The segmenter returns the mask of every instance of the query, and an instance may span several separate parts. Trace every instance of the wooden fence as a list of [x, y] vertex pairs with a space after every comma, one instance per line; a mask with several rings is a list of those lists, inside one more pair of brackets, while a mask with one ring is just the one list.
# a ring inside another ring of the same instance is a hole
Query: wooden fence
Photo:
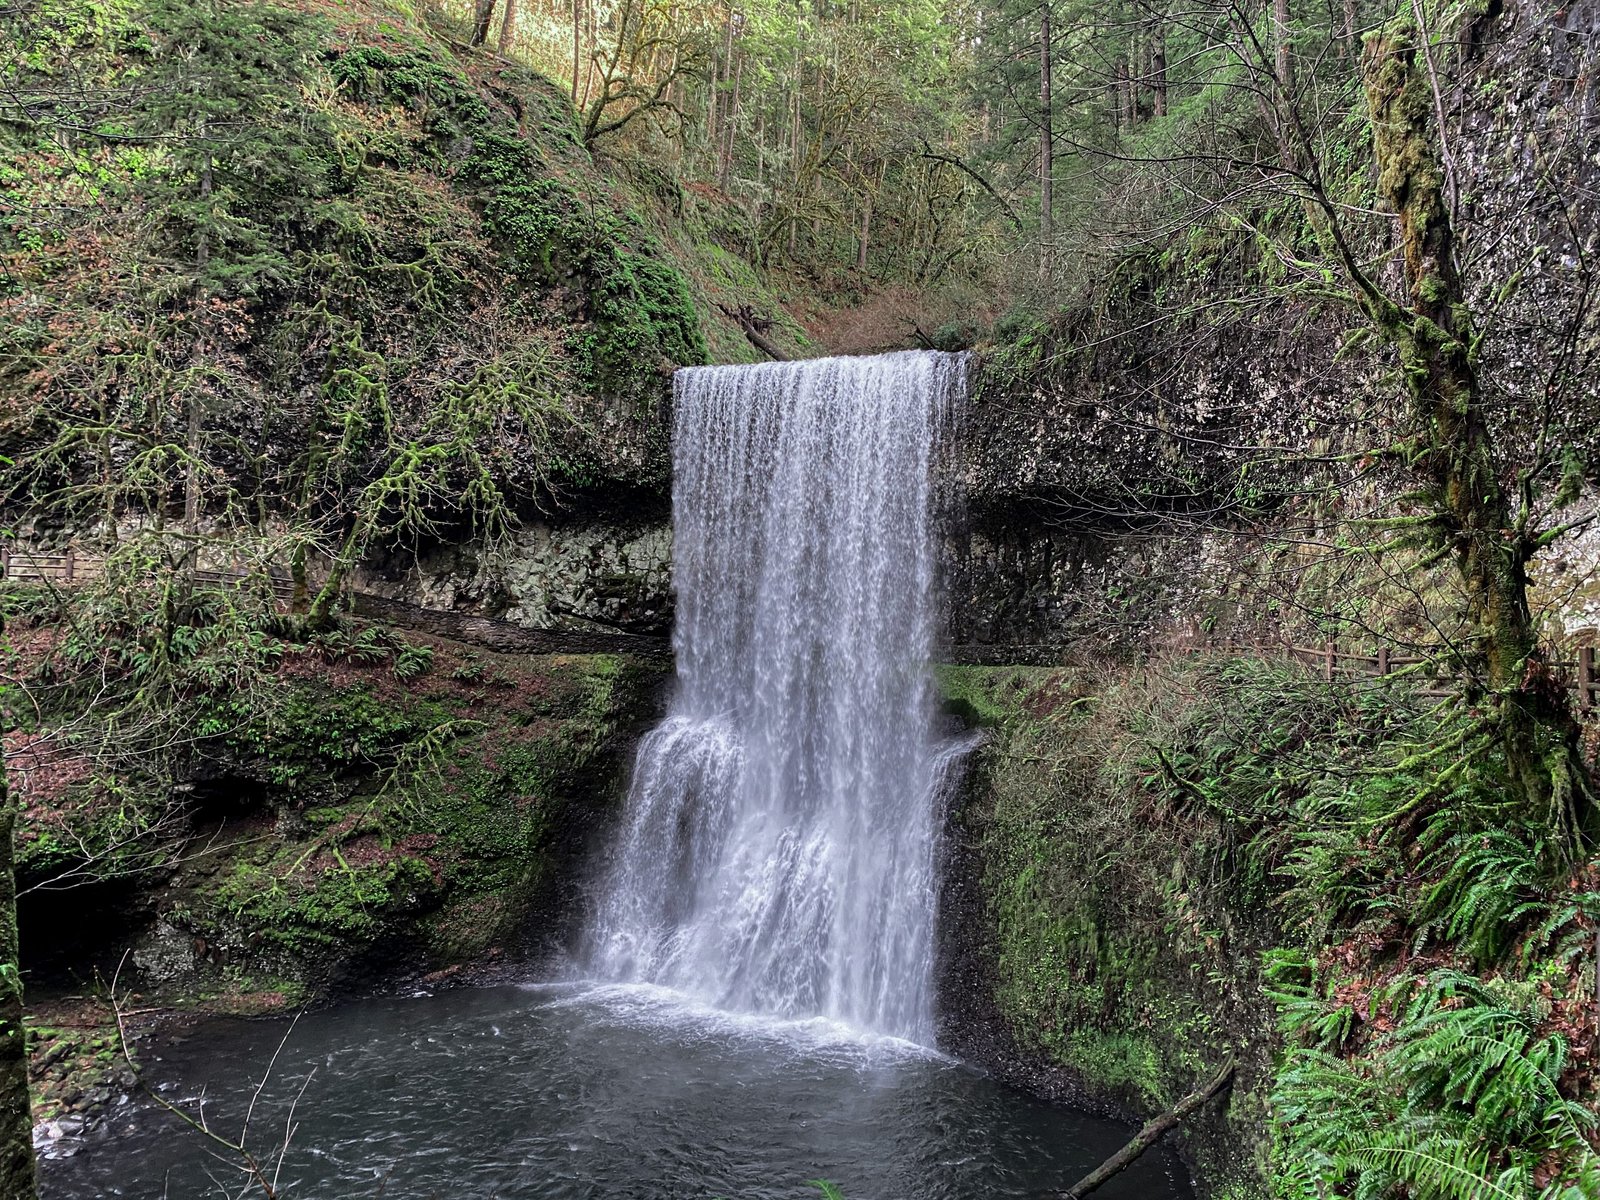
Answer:
[[[0, 547], [0, 579], [13, 582], [47, 582], [65, 586], [78, 586], [101, 578], [105, 559], [69, 551], [61, 553], [37, 553]], [[288, 600], [293, 594], [293, 581], [278, 574], [236, 566], [230, 569], [200, 568], [191, 574], [197, 582], [213, 584], [232, 584], [247, 580], [260, 580], [268, 584], [279, 598]]]
[[[1396, 652], [1389, 646], [1379, 646], [1373, 655], [1356, 654], [1340, 647], [1334, 640], [1319, 647], [1235, 646], [1229, 648], [1253, 653], [1286, 652], [1294, 658], [1319, 668], [1329, 683], [1342, 678], [1384, 678], [1414, 666], [1424, 666], [1431, 660]], [[67, 552], [52, 554], [16, 551], [0, 547], [0, 579], [19, 582], [51, 582], [70, 586], [89, 582], [101, 576], [104, 559]], [[1570, 673], [1566, 686], [1577, 691], [1577, 707], [1585, 717], [1600, 712], [1600, 659], [1594, 645], [1579, 647], [1576, 660], [1551, 662], [1553, 668]], [[193, 574], [198, 581], [213, 583], [232, 583], [261, 574], [238, 568], [231, 570], [201, 569]], [[1441, 697], [1454, 694], [1446, 679], [1428, 675], [1421, 694]], [[270, 573], [266, 578], [280, 599], [289, 600], [293, 590], [292, 581]]]
[[[1379, 646], [1373, 655], [1356, 654], [1342, 648], [1333, 640], [1320, 647], [1289, 646], [1285, 649], [1292, 656], [1317, 668], [1329, 683], [1342, 678], [1382, 678], [1415, 666], [1426, 666], [1432, 659], [1402, 654], [1387, 646]], [[1576, 659], [1552, 661], [1549, 667], [1567, 674], [1566, 685], [1569, 690], [1576, 690], [1579, 711], [1587, 715], [1600, 711], [1600, 658], [1594, 645], [1578, 647]], [[1421, 694], [1440, 697], [1455, 694], [1443, 685], [1447, 680], [1435, 675], [1425, 677], [1430, 686], [1420, 688]]]
[[50, 581], [68, 584], [82, 583], [100, 577], [104, 560], [78, 555], [71, 551], [60, 554], [37, 554], [0, 548], [0, 576], [10, 581]]

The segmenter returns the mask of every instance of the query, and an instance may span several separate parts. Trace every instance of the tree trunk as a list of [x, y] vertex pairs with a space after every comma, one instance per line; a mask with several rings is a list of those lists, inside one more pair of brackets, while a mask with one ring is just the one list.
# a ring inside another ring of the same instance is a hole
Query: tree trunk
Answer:
[[709, 100], [707, 107], [707, 144], [713, 148], [720, 147], [722, 127], [718, 124], [722, 103], [722, 89], [727, 77], [728, 63], [732, 54], [734, 24], [731, 12], [724, 23], [724, 37], [721, 57], [711, 72]]
[[585, 17], [586, 31], [589, 54], [585, 68], [580, 111], [587, 111], [590, 105], [593, 92], [595, 75], [598, 65], [596, 61], [599, 43], [598, 4], [597, 0], [588, 0], [585, 6]]
[[1150, 74], [1150, 84], [1152, 99], [1152, 115], [1158, 119], [1167, 115], [1167, 67], [1165, 43], [1164, 15], [1152, 24], [1148, 38]]
[[[184, 532], [190, 540], [184, 561], [191, 572], [197, 564], [199, 523], [202, 485], [200, 466], [203, 425], [202, 393], [191, 385], [186, 401]], [[209, 150], [204, 157], [199, 184], [206, 225], [202, 230], [197, 249], [197, 269], [202, 273], [209, 262], [209, 226], [214, 185], [213, 160]], [[203, 358], [211, 324], [209, 312], [204, 303], [204, 281], [197, 280], [196, 302], [199, 313], [195, 322], [196, 338], [193, 353], [196, 358]], [[206, 126], [202, 121], [199, 134], [204, 138]]]
[[494, 0], [476, 0], [473, 28], [470, 39], [470, 44], [475, 47], [482, 46], [487, 40], [494, 7]]
[[725, 115], [721, 149], [719, 157], [718, 188], [726, 195], [730, 180], [741, 97], [740, 93], [742, 77], [743, 57], [742, 52], [736, 58], [730, 103]]
[[1144, 38], [1141, 30], [1136, 29], [1130, 34], [1128, 52], [1129, 73], [1132, 86], [1132, 105], [1134, 122], [1139, 124], [1145, 117], [1145, 89], [1147, 75], [1146, 71]]
[[[118, 541], [114, 455], [111, 436], [106, 432], [100, 438], [101, 480], [105, 508], [106, 538], [113, 547]], [[102, 429], [107, 430], [111, 428], [108, 407], [103, 392], [99, 407], [99, 417]]]
[[869, 188], [864, 189], [856, 265], [858, 273], [865, 275], [868, 267], [868, 252], [873, 210], [873, 191]]
[[765, 153], [766, 149], [764, 113], [758, 112], [756, 127], [756, 161], [757, 173], [756, 182], [758, 194], [763, 187], [765, 182]]
[[1208, 1083], [1190, 1093], [1170, 1109], [1147, 1122], [1128, 1143], [1088, 1175], [1061, 1194], [1060, 1200], [1081, 1200], [1130, 1166], [1165, 1135], [1227, 1086], [1235, 1075], [1235, 1066], [1230, 1060]]
[[1571, 828], [1594, 824], [1593, 806], [1577, 811], [1578, 795], [1591, 792], [1564, 689], [1554, 685], [1543, 660], [1528, 598], [1527, 566], [1538, 546], [1518, 525], [1498, 472], [1473, 352], [1472, 315], [1459, 269], [1437, 133], [1432, 129], [1432, 95], [1411, 30], [1401, 29], [1374, 45], [1364, 73], [1381, 193], [1397, 216], [1408, 299], [1396, 312], [1368, 312], [1400, 348], [1404, 378], [1420, 434], [1420, 463], [1437, 510], [1437, 530], [1453, 556], [1468, 599], [1467, 616], [1480, 646], [1466, 652], [1498, 717], [1512, 779], [1530, 804]]
[[582, 16], [581, 0], [572, 0], [572, 65], [571, 98], [574, 109], [577, 109], [579, 102], [579, 85], [581, 50]]
[[498, 50], [501, 55], [507, 55], [513, 46], [515, 36], [516, 0], [504, 0], [504, 8], [498, 44]]
[[1276, 79], [1281, 95], [1287, 99], [1292, 96], [1294, 89], [1293, 67], [1290, 49], [1291, 28], [1288, 0], [1273, 0], [1273, 17]]
[[187, 458], [185, 477], [184, 533], [191, 539], [190, 557], [195, 553], [194, 541], [198, 536], [201, 505], [201, 482], [199, 464], [202, 441], [203, 419], [203, 408], [198, 390], [191, 392], [187, 405], [187, 424], [185, 440], [185, 450]]
[[3, 767], [0, 763], [0, 1196], [7, 1200], [29, 1200], [36, 1196], [36, 1185], [26, 1043], [16, 921], [16, 889], [14, 871], [14, 840], [17, 803], [8, 789]]
[[1041, 5], [1040, 32], [1040, 252], [1039, 267], [1041, 279], [1049, 279], [1053, 273], [1053, 105], [1051, 71], [1052, 43], [1049, 1]]

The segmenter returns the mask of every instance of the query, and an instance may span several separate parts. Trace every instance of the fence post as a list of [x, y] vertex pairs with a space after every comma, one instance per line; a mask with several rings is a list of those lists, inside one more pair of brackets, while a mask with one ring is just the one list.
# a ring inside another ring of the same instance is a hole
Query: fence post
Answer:
[[64, 573], [65, 581], [70, 583], [74, 580], [75, 566], [75, 553], [70, 549], [65, 553], [64, 564]]
[[10, 552], [8, 547], [0, 547], [0, 577], [10, 578]]
[[1377, 667], [1377, 673], [1381, 678], [1389, 673], [1390, 667], [1389, 658], [1391, 654], [1387, 645], [1380, 645], [1376, 651]]
[[1600, 707], [1600, 671], [1597, 671], [1595, 647], [1591, 645], [1580, 648], [1578, 677], [1580, 708], [1585, 714], [1589, 713]]

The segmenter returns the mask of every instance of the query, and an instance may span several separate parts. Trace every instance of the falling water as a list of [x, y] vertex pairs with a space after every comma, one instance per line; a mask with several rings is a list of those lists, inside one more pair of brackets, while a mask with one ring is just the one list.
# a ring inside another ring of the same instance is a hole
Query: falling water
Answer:
[[933, 632], [936, 498], [931, 469], [945, 415], [964, 389], [964, 356], [914, 352], [871, 357], [683, 370], [676, 374], [674, 525], [678, 689], [668, 717], [641, 742], [621, 838], [614, 848], [589, 938], [590, 966], [603, 979], [663, 984], [729, 1009], [790, 1017], [821, 1016], [927, 1044], [932, 1038], [932, 954], [940, 778], [962, 748], [938, 738], [927, 664]]

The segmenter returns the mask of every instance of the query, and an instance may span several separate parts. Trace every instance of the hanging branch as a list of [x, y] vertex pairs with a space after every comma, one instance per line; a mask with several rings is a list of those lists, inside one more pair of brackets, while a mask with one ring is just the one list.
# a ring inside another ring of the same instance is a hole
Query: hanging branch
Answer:
[[1015, 228], [1021, 228], [1022, 221], [1010, 204], [992, 185], [987, 179], [965, 163], [956, 158], [935, 152], [925, 141], [921, 157], [955, 167], [973, 180], [1000, 205], [1006, 216]]

